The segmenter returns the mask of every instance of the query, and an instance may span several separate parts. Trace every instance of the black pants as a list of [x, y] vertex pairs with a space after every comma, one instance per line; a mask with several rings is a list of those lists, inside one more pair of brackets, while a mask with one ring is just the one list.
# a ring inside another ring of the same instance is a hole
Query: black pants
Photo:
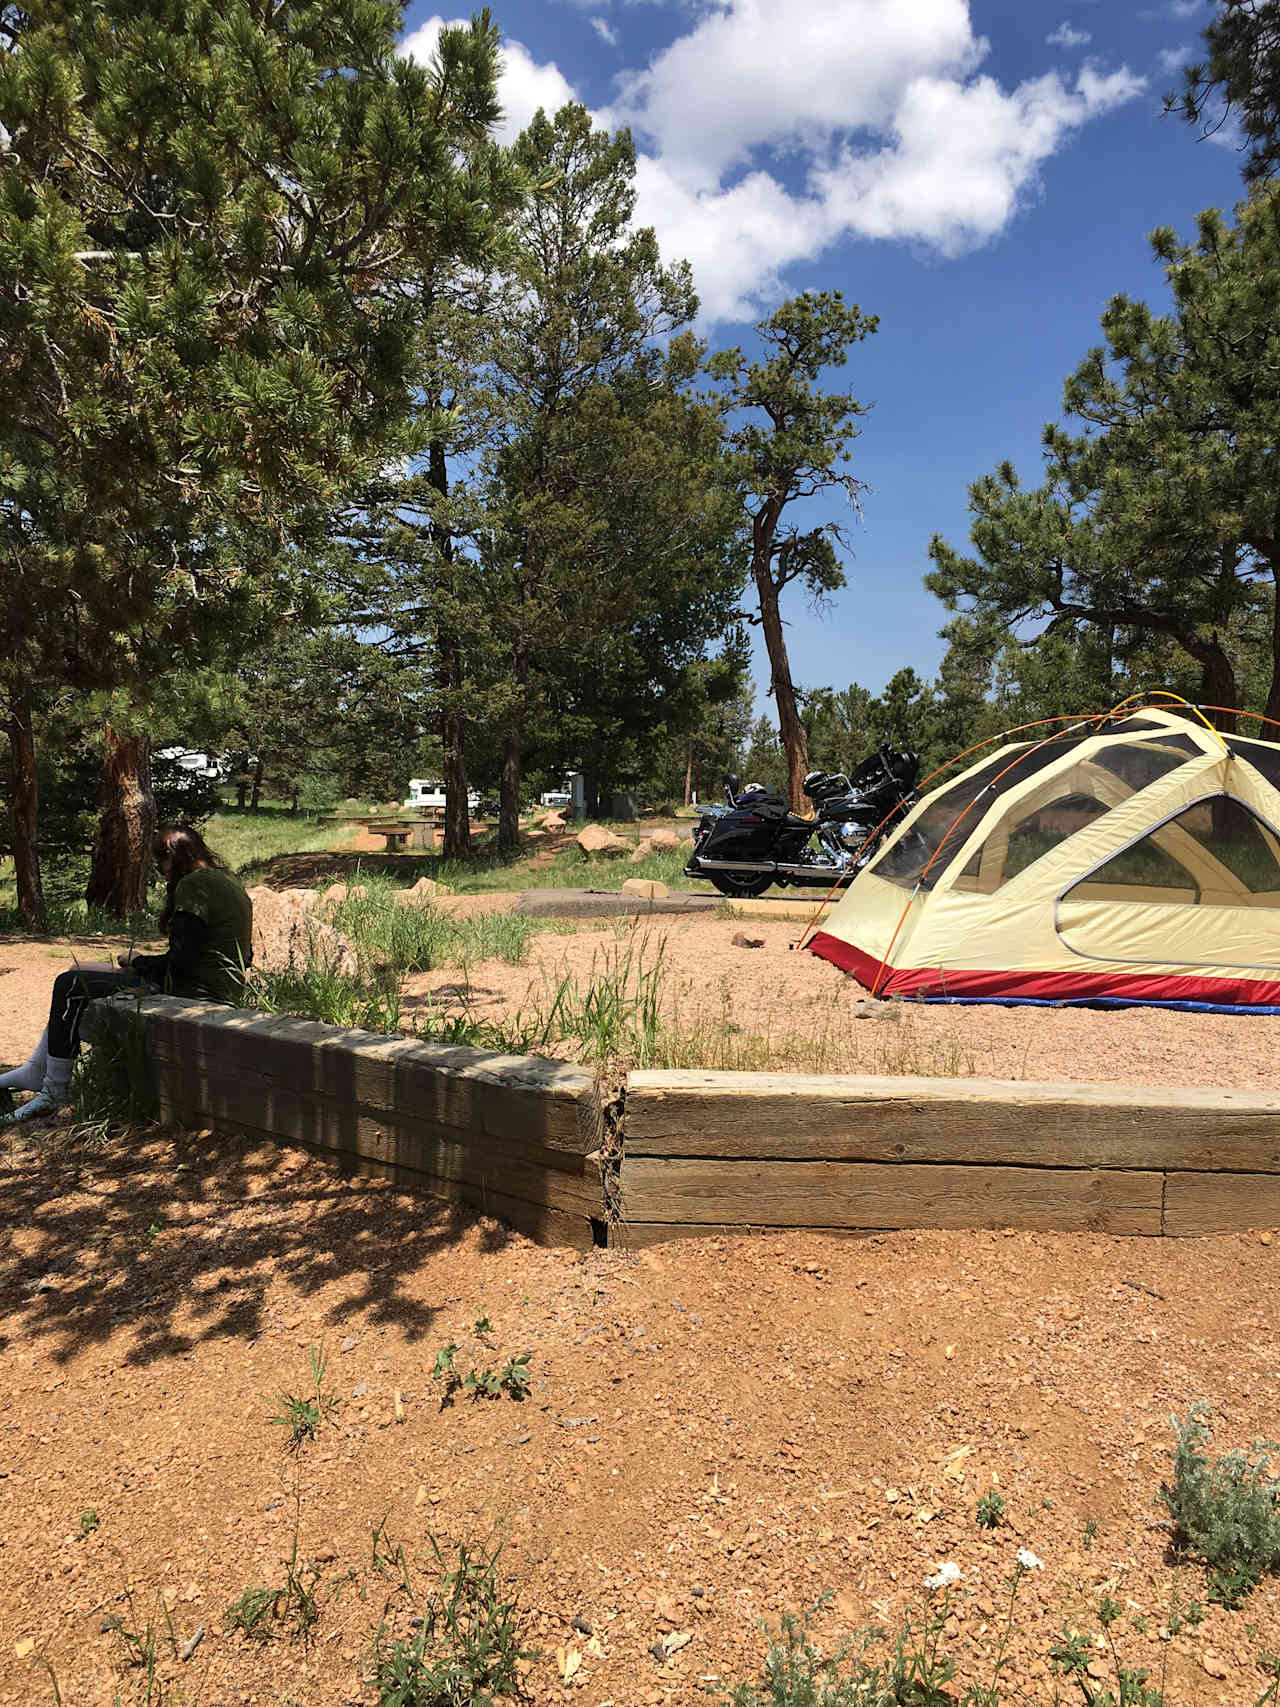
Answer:
[[101, 970], [74, 968], [59, 975], [54, 981], [48, 1026], [48, 1054], [56, 1058], [73, 1058], [79, 1051], [79, 1031], [82, 1015], [89, 1002], [125, 990], [142, 990], [150, 987], [136, 973], [125, 970]]

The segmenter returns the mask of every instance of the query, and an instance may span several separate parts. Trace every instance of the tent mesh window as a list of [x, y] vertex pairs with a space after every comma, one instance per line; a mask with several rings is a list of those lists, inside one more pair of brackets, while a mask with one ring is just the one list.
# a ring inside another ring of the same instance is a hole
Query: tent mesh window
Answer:
[[1272, 787], [1280, 791], [1280, 745], [1238, 738], [1228, 737], [1226, 743], [1232, 755], [1244, 759], [1259, 772]]
[[1232, 795], [1220, 794], [1193, 804], [1103, 864], [1069, 891], [1072, 900], [1106, 896], [1140, 902], [1280, 908], [1280, 839], [1275, 831]]
[[[903, 888], [933, 888], [996, 797], [1060, 760], [1096, 730], [1083, 735], [1077, 732], [1025, 747], [1012, 759], [1007, 747], [972, 774], [939, 792], [898, 841], [894, 842], [871, 868], [875, 874]], [[1135, 792], [1203, 751], [1189, 737], [1171, 735], [1153, 742], [1115, 742], [1096, 751], [1090, 760], [1112, 773]], [[1131, 718], [1121, 727], [1127, 732], [1155, 726]], [[977, 864], [971, 861], [962, 875], [966, 880], [977, 874]], [[1007, 870], [1005, 881], [1015, 873]]]
[[1145, 742], [1118, 742], [1102, 746], [1093, 754], [1090, 762], [1103, 768], [1118, 778], [1135, 792], [1157, 781], [1187, 760], [1204, 757], [1204, 749], [1188, 736], [1167, 733], [1160, 740]]
[[997, 870], [991, 857], [991, 836], [977, 849], [956, 881], [957, 889], [992, 893], [1109, 810], [1108, 806], [1093, 796], [1072, 792], [1066, 792], [1037, 808], [1010, 826], [1004, 858]]

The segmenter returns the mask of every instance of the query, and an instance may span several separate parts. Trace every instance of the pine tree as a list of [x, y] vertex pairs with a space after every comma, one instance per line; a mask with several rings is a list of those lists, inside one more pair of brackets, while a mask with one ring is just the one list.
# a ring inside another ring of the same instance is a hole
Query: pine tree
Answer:
[[1241, 663], [1261, 641], [1271, 660], [1263, 710], [1280, 720], [1280, 481], [1274, 451], [1280, 439], [1280, 186], [1266, 185], [1240, 206], [1235, 227], [1213, 211], [1201, 215], [1196, 243], [1183, 246], [1169, 229], [1152, 234], [1153, 251], [1164, 266], [1175, 304], [1173, 314], [1159, 317], [1144, 303], [1117, 295], [1101, 317], [1105, 345], [1092, 350], [1064, 386], [1064, 406], [1077, 430], [1055, 422], [1044, 429], [1045, 478], [1039, 487], [1025, 488], [1008, 462], [970, 487], [972, 559], [936, 537], [929, 550], [936, 567], [925, 583], [955, 609], [963, 602], [980, 622], [1016, 632], [1037, 621], [1058, 632], [1101, 630], [1120, 657], [1154, 641], [1171, 642], [1198, 667], [1200, 696], [1229, 728], [1242, 696]]
[[845, 470], [857, 420], [865, 411], [851, 392], [829, 393], [816, 389], [824, 370], [845, 365], [850, 346], [877, 331], [878, 319], [844, 304], [841, 292], [801, 293], [755, 327], [769, 359], [749, 364], [739, 348], [717, 353], [708, 364], [712, 374], [726, 385], [721, 402], [731, 421], [743, 417], [728, 433], [733, 466], [750, 533], [751, 573], [757, 601], [755, 620], [762, 627], [771, 668], [770, 692], [777, 707], [780, 737], [787, 757], [788, 789], [793, 810], [804, 810], [802, 784], [808, 765], [805, 733], [789, 665], [780, 606], [784, 589], [797, 582], [817, 604], [847, 583], [836, 548], [845, 538], [839, 525], [828, 521], [802, 530], [787, 520], [790, 505], [838, 489], [855, 508], [864, 484]]
[[[24, 733], [29, 682], [45, 674], [83, 686], [138, 682], [218, 652], [228, 638], [291, 606], [298, 544], [352, 479], [418, 447], [422, 425], [412, 422], [412, 351], [419, 290], [440, 265], [486, 254], [513, 180], [485, 136], [495, 117], [496, 33], [487, 15], [442, 33], [436, 62], [425, 68], [397, 57], [398, 7], [383, 0], [305, 0], [296, 6], [232, 0], [36, 0], [27, 10], [4, 9], [0, 62], [0, 359], [5, 401], [0, 423], [0, 549], [6, 563], [6, 640], [0, 665], [13, 727]], [[145, 891], [149, 833], [144, 789], [117, 856], [101, 873], [100, 897], [124, 910]], [[30, 873], [31, 809], [20, 785], [13, 819], [27, 915], [40, 913]], [[126, 786], [145, 783], [146, 739], [126, 733], [114, 758]]]

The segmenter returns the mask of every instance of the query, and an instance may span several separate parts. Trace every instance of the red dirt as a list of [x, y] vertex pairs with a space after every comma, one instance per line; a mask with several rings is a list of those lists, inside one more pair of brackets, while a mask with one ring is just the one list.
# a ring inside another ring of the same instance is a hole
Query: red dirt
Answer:
[[[835, 1593], [815, 1627], [825, 1644], [871, 1620], [894, 1625], [944, 1559], [960, 1566], [947, 1639], [965, 1681], [988, 1681], [1018, 1547], [1044, 1561], [1021, 1582], [1008, 1679], [1037, 1703], [1074, 1695], [1044, 1663], [1064, 1623], [1094, 1632], [1102, 1593], [1122, 1607], [1114, 1634], [1127, 1665], [1169, 1666], [1169, 1702], [1252, 1703], [1266, 1686], [1257, 1655], [1280, 1650], [1280, 1595], [1267, 1578], [1238, 1614], [1211, 1606], [1201, 1624], [1162, 1641], [1171, 1604], [1206, 1599], [1203, 1570], [1170, 1562], [1156, 1487], [1168, 1471], [1169, 1417], [1202, 1396], [1214, 1403], [1220, 1449], [1276, 1433], [1278, 1242], [1267, 1232], [1184, 1242], [983, 1231], [840, 1238], [803, 1234], [683, 1242], [633, 1256], [541, 1250], [503, 1229], [295, 1151], [166, 1132], [94, 1152], [49, 1126], [0, 1139], [0, 1431], [0, 1704], [53, 1702], [45, 1658], [69, 1707], [142, 1703], [147, 1682], [111, 1621], [160, 1635], [152, 1704], [371, 1705], [369, 1645], [392, 1584], [369, 1568], [373, 1525], [406, 1548], [418, 1584], [429, 1532], [443, 1544], [498, 1536], [537, 1650], [525, 1683], [534, 1702], [656, 1707], [756, 1674], [764, 1645], [757, 1623]], [[1066, 1066], [1086, 1052], [1107, 1071], [1189, 1082], [1207, 1061], [1227, 1084], [1274, 1083], [1274, 1024], [1136, 1012], [1132, 1015], [1037, 1014], [1027, 1032]], [[222, 1612], [252, 1584], [282, 1584], [298, 1510], [298, 1559], [317, 1565], [319, 1620], [310, 1644], [229, 1633]], [[0, 947], [0, 1059], [24, 1052], [56, 962], [49, 944]], [[531, 1351], [532, 1397], [440, 1405], [433, 1358], [451, 1338], [464, 1368]], [[307, 1392], [309, 1346], [324, 1340], [337, 1417], [292, 1456], [270, 1420], [279, 1394]], [[999, 1528], [977, 1526], [976, 1500], [996, 1487], [1009, 1501]], [[778, 972], [788, 952], [773, 945], [728, 959]], [[985, 1049], [1015, 1013], [970, 1015]], [[664, 1661], [649, 1652], [663, 1634], [690, 1636]], [[179, 1648], [205, 1628], [189, 1662], [173, 1656], [163, 1607]], [[585, 953], [589, 933], [544, 941]], [[485, 1315], [494, 1324], [490, 1349], [472, 1331]], [[849, 1022], [873, 1034], [908, 1020]], [[711, 921], [759, 938], [766, 925]]]

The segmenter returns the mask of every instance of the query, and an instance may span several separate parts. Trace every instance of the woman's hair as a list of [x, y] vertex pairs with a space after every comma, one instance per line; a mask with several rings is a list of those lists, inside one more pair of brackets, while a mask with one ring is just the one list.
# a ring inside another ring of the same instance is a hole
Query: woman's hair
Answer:
[[171, 923], [176, 885], [192, 871], [206, 865], [226, 870], [225, 863], [208, 846], [198, 832], [190, 825], [179, 824], [161, 827], [157, 832], [153, 844], [153, 858], [157, 863], [168, 856], [166, 899], [159, 923], [162, 931], [166, 931]]

